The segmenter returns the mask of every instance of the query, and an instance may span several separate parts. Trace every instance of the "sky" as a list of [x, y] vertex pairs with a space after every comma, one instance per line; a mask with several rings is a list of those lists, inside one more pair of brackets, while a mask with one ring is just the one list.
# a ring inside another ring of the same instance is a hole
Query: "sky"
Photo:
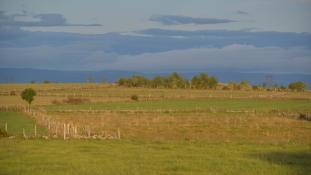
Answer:
[[133, 0], [129, 1], [113, 0], [21, 0], [0, 0], [0, 68], [32, 68], [62, 70], [119, 70], [142, 71], [209, 71], [267, 72], [311, 74], [311, 0], [191, 0]]

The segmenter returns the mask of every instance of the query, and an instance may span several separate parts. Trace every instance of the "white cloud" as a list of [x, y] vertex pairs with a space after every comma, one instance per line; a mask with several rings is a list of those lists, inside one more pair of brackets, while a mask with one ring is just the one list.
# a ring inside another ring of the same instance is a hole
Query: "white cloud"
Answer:
[[134, 56], [119, 56], [117, 61], [107, 65], [103, 65], [103, 68], [133, 70], [181, 70], [209, 70], [207, 69], [216, 70], [225, 70], [223, 69], [232, 70], [262, 71], [277, 72], [286, 72], [307, 73], [311, 73], [311, 51], [303, 48], [291, 48], [287, 49], [276, 47], [265, 47], [259, 48], [249, 45], [241, 45], [235, 44], [221, 48], [203, 48], [173, 51], [151, 54], [151, 53]]

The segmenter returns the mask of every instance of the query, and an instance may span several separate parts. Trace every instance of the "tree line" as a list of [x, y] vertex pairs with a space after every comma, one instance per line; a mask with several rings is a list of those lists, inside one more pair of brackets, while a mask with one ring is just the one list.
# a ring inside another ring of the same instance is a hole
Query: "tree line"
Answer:
[[139, 75], [135, 75], [129, 78], [120, 78], [117, 82], [117, 84], [121, 86], [132, 87], [138, 87], [155, 88], [159, 88], [184, 89], [188, 88], [201, 89], [214, 89], [216, 88], [218, 84], [218, 80], [216, 78], [212, 76], [208, 76], [208, 74], [204, 73], [195, 76], [190, 80], [186, 79], [178, 73], [175, 72], [168, 76], [156, 76], [152, 79], [149, 79], [143, 76]]
[[303, 82], [299, 81], [290, 83], [287, 87], [283, 86], [274, 85], [270, 87], [264, 85], [251, 85], [248, 81], [244, 80], [238, 83], [232, 81], [228, 83], [224, 84], [225, 83], [219, 83], [218, 79], [214, 76], [210, 76], [206, 73], [201, 73], [194, 76], [189, 80], [185, 78], [181, 75], [175, 72], [167, 76], [155, 76], [154, 78], [150, 79], [146, 77], [139, 75], [134, 75], [128, 78], [121, 78], [116, 82], [119, 86], [132, 87], [156, 88], [184, 89], [211, 89], [234, 90], [267, 90], [284, 91], [288, 90], [297, 91], [303, 91], [307, 89], [307, 84]]

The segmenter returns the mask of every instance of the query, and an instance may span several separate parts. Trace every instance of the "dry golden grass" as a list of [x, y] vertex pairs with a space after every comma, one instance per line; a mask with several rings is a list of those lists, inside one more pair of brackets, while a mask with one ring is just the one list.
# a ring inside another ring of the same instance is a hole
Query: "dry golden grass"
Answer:
[[118, 127], [121, 131], [122, 138], [131, 139], [164, 140], [207, 140], [213, 142], [241, 142], [264, 143], [311, 143], [311, 122], [298, 120], [292, 117], [283, 117], [273, 114], [265, 113], [253, 115], [254, 114], [220, 113], [196, 113], [187, 115], [180, 113], [172, 113], [168, 114], [160, 113], [137, 113], [121, 112], [83, 113], [78, 113], [72, 112], [70, 113], [50, 113], [53, 119], [61, 123], [72, 123], [78, 126], [86, 126], [91, 128], [92, 134], [100, 134], [104, 132], [112, 135], [116, 134]]

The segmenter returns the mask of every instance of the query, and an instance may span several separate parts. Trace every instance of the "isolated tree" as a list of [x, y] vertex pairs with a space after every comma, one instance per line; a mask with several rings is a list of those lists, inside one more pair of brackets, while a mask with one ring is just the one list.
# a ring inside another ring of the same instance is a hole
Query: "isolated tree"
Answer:
[[31, 88], [27, 88], [23, 90], [21, 94], [21, 98], [26, 101], [27, 101], [27, 103], [29, 104], [29, 108], [30, 110], [30, 106], [33, 100], [34, 100], [34, 96], [36, 96], [36, 94], [35, 90], [34, 90]]
[[307, 84], [303, 82], [299, 81], [295, 82], [293, 82], [288, 85], [288, 87], [290, 90], [297, 91], [303, 91], [307, 88]]

